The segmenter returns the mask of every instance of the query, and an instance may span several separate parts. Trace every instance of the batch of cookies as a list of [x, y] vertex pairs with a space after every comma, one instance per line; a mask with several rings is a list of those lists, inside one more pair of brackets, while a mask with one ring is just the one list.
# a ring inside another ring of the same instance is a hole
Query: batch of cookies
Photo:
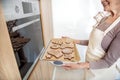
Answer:
[[56, 60], [54, 59], [58, 60], [62, 60], [60, 59], [67, 61], [74, 61], [75, 56], [75, 52], [74, 47], [75, 46], [72, 40], [68, 39], [54, 39], [52, 40], [51, 41], [51, 42], [46, 52], [45, 58], [48, 60], [54, 60], [52, 59]]

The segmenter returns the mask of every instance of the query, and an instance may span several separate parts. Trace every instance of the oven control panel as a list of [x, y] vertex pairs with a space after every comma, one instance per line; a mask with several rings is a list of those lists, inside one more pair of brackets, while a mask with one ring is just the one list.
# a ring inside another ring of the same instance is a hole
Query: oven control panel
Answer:
[[41, 3], [37, 0], [2, 0], [1, 3], [2, 1], [2, 5], [3, 11], [5, 15], [6, 21], [8, 21], [22, 18], [36, 15], [40, 14], [40, 7], [39, 3]]

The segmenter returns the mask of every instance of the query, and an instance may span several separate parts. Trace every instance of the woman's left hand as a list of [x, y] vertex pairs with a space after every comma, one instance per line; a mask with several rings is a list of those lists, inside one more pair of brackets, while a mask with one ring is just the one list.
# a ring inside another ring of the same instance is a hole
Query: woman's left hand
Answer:
[[87, 62], [83, 63], [67, 63], [62, 66], [65, 70], [71, 70], [78, 69], [89, 68], [89, 63]]

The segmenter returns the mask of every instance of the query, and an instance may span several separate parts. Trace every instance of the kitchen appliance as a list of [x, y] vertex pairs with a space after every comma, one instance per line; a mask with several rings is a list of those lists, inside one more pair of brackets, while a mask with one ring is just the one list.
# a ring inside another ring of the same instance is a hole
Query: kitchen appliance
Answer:
[[4, 9], [3, 10], [5, 15], [6, 21], [8, 21], [22, 18], [26, 17], [40, 14], [40, 10], [38, 6], [39, 6], [39, 0], [1, 0], [1, 3], [4, 5], [2, 5]]
[[15, 55], [18, 66], [21, 76], [24, 79], [22, 80], [27, 80], [27, 79], [33, 68], [38, 60], [38, 59], [42, 53], [44, 49], [44, 43], [43, 38], [41, 21], [40, 14], [40, 4], [39, 6], [40, 1], [38, 0], [4, 0], [0, 1], [2, 2], [3, 11], [4, 13], [7, 25], [11, 40]]

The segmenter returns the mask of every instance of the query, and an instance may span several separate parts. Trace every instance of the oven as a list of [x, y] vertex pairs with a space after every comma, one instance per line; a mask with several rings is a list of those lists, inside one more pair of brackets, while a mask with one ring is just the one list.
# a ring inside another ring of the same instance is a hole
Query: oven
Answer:
[[38, 59], [41, 55], [44, 49], [44, 42], [43, 38], [41, 20], [40, 15], [41, 15], [40, 13], [39, 2], [40, 4], [39, 0], [2, 0], [2, 5], [4, 12], [7, 25], [9, 33], [11, 40], [12, 45], [14, 52], [14, 56], [15, 54], [17, 64], [21, 75], [22, 79], [26, 80], [28, 77]]

